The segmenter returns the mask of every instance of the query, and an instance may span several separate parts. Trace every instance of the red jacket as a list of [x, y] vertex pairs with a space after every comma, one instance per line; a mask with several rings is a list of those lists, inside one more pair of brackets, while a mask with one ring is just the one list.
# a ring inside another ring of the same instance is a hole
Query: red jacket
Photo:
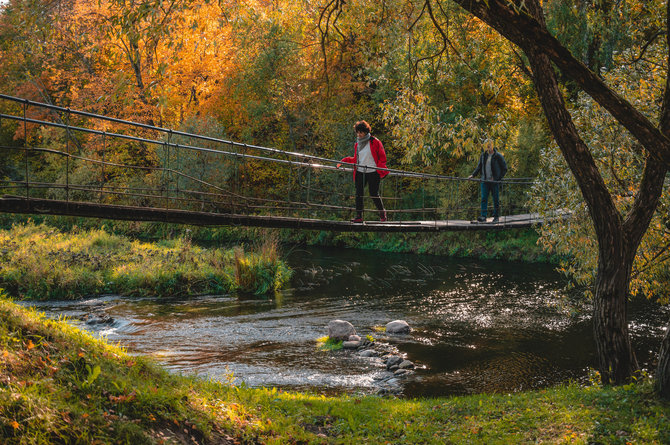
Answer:
[[[370, 150], [377, 167], [380, 168], [386, 168], [386, 156], [385, 151], [382, 144], [380, 140], [374, 137], [370, 137]], [[341, 160], [347, 163], [356, 164], [358, 152], [357, 147], [358, 143], [355, 143], [354, 148], [354, 157], [346, 157]], [[377, 170], [377, 171], [381, 178], [383, 178], [390, 173], [386, 170]], [[356, 168], [354, 168], [353, 173], [354, 180], [355, 180]]]

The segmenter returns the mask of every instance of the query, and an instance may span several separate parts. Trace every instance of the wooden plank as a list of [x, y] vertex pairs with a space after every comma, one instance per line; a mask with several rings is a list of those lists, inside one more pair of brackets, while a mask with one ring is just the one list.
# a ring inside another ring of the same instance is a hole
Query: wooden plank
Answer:
[[239, 226], [356, 232], [428, 232], [451, 231], [503, 230], [528, 228], [543, 223], [539, 215], [532, 214], [505, 216], [501, 217], [499, 223], [475, 223], [465, 220], [376, 222], [372, 221], [356, 224], [346, 221], [340, 221], [271, 216], [226, 214], [159, 208], [150, 208], [104, 204], [88, 202], [77, 202], [8, 196], [3, 196], [0, 200], [0, 212], [10, 213], [73, 216], [120, 220], [147, 221], [208, 226]]

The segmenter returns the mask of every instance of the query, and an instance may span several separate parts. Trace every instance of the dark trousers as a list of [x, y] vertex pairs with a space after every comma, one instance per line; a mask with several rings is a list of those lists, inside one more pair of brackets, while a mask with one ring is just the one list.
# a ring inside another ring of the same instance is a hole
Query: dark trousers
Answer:
[[369, 194], [378, 210], [380, 211], [384, 211], [384, 207], [381, 199], [379, 195], [379, 188], [381, 179], [379, 175], [376, 171], [368, 172], [369, 173], [356, 172], [355, 178], [356, 198], [355, 202], [356, 204], [356, 211], [357, 217], [362, 217], [363, 209], [364, 208], [363, 203], [364, 188], [366, 184], [368, 184], [369, 190]]
[[488, 200], [489, 194], [490, 192], [493, 198], [494, 208], [493, 217], [499, 217], [499, 184], [497, 183], [483, 181], [485, 182], [481, 182], [481, 216], [486, 218], [487, 214]]

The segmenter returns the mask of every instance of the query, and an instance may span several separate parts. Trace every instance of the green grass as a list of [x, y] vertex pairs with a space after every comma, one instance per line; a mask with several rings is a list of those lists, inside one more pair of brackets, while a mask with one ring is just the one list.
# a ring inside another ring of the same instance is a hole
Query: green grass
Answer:
[[99, 229], [80, 230], [75, 228], [65, 233], [48, 225], [29, 223], [13, 225], [11, 229], [0, 231], [0, 283], [11, 295], [31, 299], [76, 299], [84, 296], [108, 293], [142, 296], [167, 296], [210, 293], [226, 293], [238, 291], [257, 294], [271, 293], [287, 282], [291, 272], [278, 255], [276, 238], [268, 237], [255, 251], [247, 252], [242, 246], [233, 249], [203, 248], [192, 244], [189, 237], [180, 237], [155, 243], [134, 240]]
[[[336, 232], [282, 229], [271, 231], [278, 241], [284, 243], [357, 248], [395, 252], [416, 253], [447, 256], [558, 264], [560, 259], [557, 255], [547, 253], [537, 242], [539, 234], [533, 229], [481, 232], [396, 233]], [[117, 221], [103, 221], [104, 229], [111, 233], [142, 239], [160, 239], [186, 236], [198, 241], [213, 242], [235, 243], [241, 240], [254, 240], [265, 237], [269, 233], [267, 229], [237, 227], [230, 226], [220, 227], [209, 227], [191, 226], [157, 223]], [[82, 218], [51, 216], [30, 216], [32, 220], [67, 230], [77, 227], [91, 228], [101, 224], [96, 220]], [[0, 214], [0, 227], [11, 227], [16, 221], [28, 221], [28, 218], [20, 215], [8, 215]]]
[[[171, 374], [147, 359], [128, 355], [123, 349], [94, 338], [62, 321], [52, 321], [33, 311], [21, 308], [0, 295], [0, 444], [96, 444], [190, 443], [205, 444], [239, 443], [282, 444], [525, 444], [538, 443], [561, 444], [664, 444], [670, 442], [670, 405], [657, 397], [648, 381], [615, 388], [610, 387], [569, 385], [532, 392], [407, 400], [369, 396], [326, 397], [322, 395], [279, 391], [271, 388], [255, 389]], [[318, 352], [326, 358], [330, 352]]]
[[338, 350], [343, 349], [343, 341], [334, 339], [328, 336], [325, 336], [317, 339], [317, 346], [320, 350], [325, 351], [334, 351]]

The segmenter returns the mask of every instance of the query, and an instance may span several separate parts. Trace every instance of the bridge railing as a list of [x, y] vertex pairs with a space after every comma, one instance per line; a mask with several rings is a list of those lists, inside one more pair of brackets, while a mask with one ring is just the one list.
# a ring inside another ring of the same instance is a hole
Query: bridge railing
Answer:
[[[240, 143], [220, 138], [174, 130], [26, 100], [0, 94], [0, 133], [13, 135], [13, 142], [0, 146], [4, 161], [0, 163], [0, 191], [5, 194], [34, 198], [204, 212], [334, 220], [350, 219], [354, 213], [353, 165], [338, 166], [341, 161], [308, 154]], [[472, 219], [479, 214], [479, 180], [392, 169], [388, 169], [389, 174], [381, 183], [382, 198], [391, 221], [442, 221]], [[501, 215], [528, 213], [527, 197], [532, 181], [524, 178], [510, 178], [500, 183]], [[377, 220], [377, 212], [370, 199], [365, 197], [365, 220]]]

